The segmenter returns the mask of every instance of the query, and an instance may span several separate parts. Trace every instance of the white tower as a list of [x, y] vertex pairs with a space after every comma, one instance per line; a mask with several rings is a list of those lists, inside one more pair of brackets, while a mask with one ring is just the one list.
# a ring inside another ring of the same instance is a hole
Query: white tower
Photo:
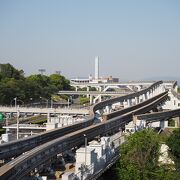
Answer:
[[99, 57], [97, 55], [95, 58], [95, 80], [98, 80], [99, 78]]

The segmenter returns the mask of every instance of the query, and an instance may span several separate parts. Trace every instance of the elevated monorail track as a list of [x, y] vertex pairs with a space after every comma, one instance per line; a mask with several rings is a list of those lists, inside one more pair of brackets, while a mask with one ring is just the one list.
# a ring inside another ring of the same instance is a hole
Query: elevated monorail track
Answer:
[[[38, 135], [36, 135], [22, 139], [14, 141], [0, 145], [0, 159], [5, 159], [15, 157], [40, 145], [47, 142], [65, 135], [69, 133], [77, 131], [81, 129], [89, 126], [93, 124], [94, 122], [95, 115], [96, 111], [114, 103], [122, 101], [136, 97], [144, 94], [155, 89], [155, 87], [159, 86], [163, 83], [162, 81], [158, 81], [153, 84], [147, 88], [135, 93], [115, 98], [114, 98], [98, 103], [91, 107], [90, 114], [90, 118], [85, 121], [69, 126], [62, 128], [55, 129], [50, 131], [44, 132]], [[117, 113], [118, 116], [131, 110], [131, 109], [126, 108], [118, 114]]]
[[136, 116], [137, 119], [140, 120], [144, 120], [148, 122], [152, 122], [156, 121], [167, 120], [171, 118], [180, 117], [180, 109], [176, 109], [174, 110], [169, 110], [161, 112], [157, 112], [146, 114], [141, 114]]
[[112, 118], [105, 122], [102, 122], [79, 130], [75, 132], [70, 133], [41, 145], [27, 152], [6, 164], [0, 168], [0, 176], [2, 180], [21, 179], [33, 169], [39, 165], [45, 162], [58, 154], [77, 146], [78, 146], [84, 143], [83, 135], [86, 134], [88, 141], [92, 139], [97, 136], [102, 136], [113, 133], [119, 130], [119, 128], [123, 128], [126, 124], [132, 120], [134, 114], [144, 113], [165, 101], [168, 97], [168, 91], [162, 93], [139, 104], [134, 106], [130, 107], [128, 111], [123, 113], [121, 115]]

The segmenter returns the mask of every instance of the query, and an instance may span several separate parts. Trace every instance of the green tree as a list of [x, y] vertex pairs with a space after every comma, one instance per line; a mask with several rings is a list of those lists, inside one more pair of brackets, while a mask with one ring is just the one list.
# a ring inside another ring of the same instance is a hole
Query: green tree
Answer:
[[180, 93], [180, 87], [178, 87], [178, 93]]
[[19, 84], [20, 85], [18, 81], [13, 78], [9, 79], [9, 80], [5, 82], [1, 82], [0, 85], [0, 102], [1, 104], [5, 104], [10, 105], [12, 99], [18, 96], [18, 95], [22, 95], [21, 92], [22, 94], [22, 89], [19, 88]]
[[64, 76], [57, 74], [53, 74], [48, 78], [50, 78], [50, 82], [51, 86], [57, 87], [55, 88], [58, 90], [69, 90], [70, 88], [70, 84], [69, 80], [67, 80]]
[[40, 101], [40, 97], [42, 97], [46, 99], [51, 99], [52, 95], [56, 94], [60, 90], [67, 90], [71, 89], [69, 80], [67, 80], [64, 76], [56, 74], [53, 74], [49, 76], [37, 74], [38, 75], [31, 75], [28, 77], [24, 77], [24, 73], [23, 70], [18, 70], [14, 68], [11, 64], [0, 64], [0, 104], [3, 105], [9, 105], [14, 101], [12, 101], [16, 96], [18, 100], [22, 102], [29, 103], [33, 101]]
[[176, 166], [176, 170], [179, 171], [180, 169], [180, 128], [179, 128], [175, 130], [174, 130], [171, 135], [167, 140], [166, 143], [169, 147], [170, 149], [170, 153], [172, 156], [174, 160]]
[[24, 77], [24, 72], [23, 70], [19, 70], [15, 69], [12, 65], [8, 63], [9, 64], [0, 64], [0, 79], [11, 78], [19, 79], [23, 79]]
[[156, 175], [156, 170], [158, 162], [160, 144], [159, 146], [159, 140], [157, 134], [151, 130], [147, 129], [149, 130], [145, 130], [135, 133], [128, 138], [127, 142], [123, 144], [120, 150], [121, 156], [121, 157], [116, 170], [118, 173], [120, 179], [153, 179], [157, 178]]

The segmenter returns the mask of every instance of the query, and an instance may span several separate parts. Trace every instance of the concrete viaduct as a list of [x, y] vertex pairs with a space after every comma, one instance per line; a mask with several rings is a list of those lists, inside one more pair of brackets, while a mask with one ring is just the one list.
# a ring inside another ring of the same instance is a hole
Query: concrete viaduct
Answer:
[[[129, 101], [129, 107], [123, 109], [117, 117], [112, 118], [108, 121], [92, 125], [87, 125], [82, 129], [77, 130], [76, 132], [71, 131], [70, 133], [63, 133], [64, 136], [57, 134], [57, 130], [54, 130], [51, 136], [54, 136], [54, 140], [50, 140], [47, 138], [46, 141], [44, 140], [43, 144], [35, 148], [13, 160], [6, 164], [0, 168], [1, 175], [1, 179], [14, 179], [12, 178], [20, 179], [25, 175], [32, 169], [38, 165], [44, 162], [57, 154], [74, 147], [80, 145], [84, 142], [82, 137], [85, 133], [90, 141], [92, 139], [96, 136], [101, 136], [106, 134], [113, 133], [119, 130], [119, 128], [124, 128], [125, 124], [132, 120], [133, 115], [132, 114], [136, 112], [144, 113], [148, 111], [159, 104], [165, 101], [167, 98], [168, 93], [162, 87], [162, 82], [157, 82], [149, 87], [139, 92], [132, 94], [128, 96], [120, 97], [101, 102], [93, 106], [92, 109], [91, 118], [86, 122], [92, 121], [96, 118], [96, 114], [98, 114], [104, 110], [106, 111], [107, 109], [106, 107], [111, 105], [115, 103], [121, 103], [119, 102]], [[33, 142], [30, 140], [18, 144], [26, 144], [26, 146], [32, 146], [28, 142]], [[34, 137], [34, 141], [37, 141], [41, 135]], [[1, 144], [1, 155], [5, 153]], [[8, 145], [4, 149], [8, 154]], [[132, 101], [137, 105], [131, 105]], [[48, 131], [45, 136], [49, 137]], [[18, 145], [14, 147], [15, 143], [12, 147], [15, 148], [14, 151]], [[143, 102], [139, 103], [141, 98]], [[59, 133], [61, 132], [59, 129]]]
[[[165, 90], [162, 80], [151, 85], [147, 88], [137, 92], [124, 96], [115, 98], [100, 102], [94, 105], [91, 109], [90, 114], [90, 118], [86, 120], [86, 124], [82, 124], [80, 129], [78, 125], [76, 130], [72, 125], [70, 129], [69, 127], [59, 129], [44, 133], [44, 135], [39, 135], [32, 137], [26, 139], [22, 142], [17, 141], [13, 142], [13, 146], [9, 143], [0, 146], [0, 156], [5, 157], [5, 154], [12, 154], [12, 148], [14, 152], [19, 152], [16, 154], [21, 154], [18, 150], [20, 146], [25, 147], [30, 147], [29, 151], [19, 156], [13, 160], [6, 164], [0, 168], [0, 173], [1, 179], [20, 179], [36, 167], [50, 159], [56, 155], [72, 148], [80, 145], [84, 143], [83, 134], [86, 134], [88, 141], [92, 139], [97, 136], [101, 136], [114, 133], [120, 130], [118, 128], [124, 128], [126, 124], [132, 120], [134, 115], [142, 114], [150, 111], [154, 108], [168, 100], [168, 94], [167, 87]], [[102, 114], [107, 113], [113, 113], [111, 111], [113, 104], [123, 104], [125, 108], [121, 110], [119, 110], [109, 117], [108, 121], [102, 122], [95, 124], [94, 123], [97, 118], [101, 118]], [[25, 152], [29, 149], [24, 149]]]

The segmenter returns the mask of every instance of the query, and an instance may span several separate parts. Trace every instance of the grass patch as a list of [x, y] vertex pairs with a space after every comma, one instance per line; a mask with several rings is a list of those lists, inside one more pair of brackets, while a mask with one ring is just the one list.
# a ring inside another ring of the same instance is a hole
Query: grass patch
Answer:
[[42, 120], [38, 120], [34, 122], [31, 123], [33, 124], [41, 124], [41, 125], [47, 122], [47, 119], [40, 119]]

